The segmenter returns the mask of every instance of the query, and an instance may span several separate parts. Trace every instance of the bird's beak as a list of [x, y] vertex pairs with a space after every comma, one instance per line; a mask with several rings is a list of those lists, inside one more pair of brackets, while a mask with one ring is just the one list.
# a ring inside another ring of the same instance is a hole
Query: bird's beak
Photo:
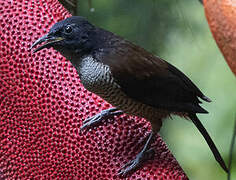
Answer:
[[44, 42], [46, 43], [42, 45], [37, 48], [33, 51], [34, 53], [41, 50], [45, 48], [49, 48], [50, 47], [57, 42], [64, 40], [65, 39], [61, 37], [57, 37], [51, 36], [48, 34], [46, 34], [46, 35], [40, 38], [34, 42], [30, 48], [31, 49], [38, 45], [39, 44], [43, 43]]

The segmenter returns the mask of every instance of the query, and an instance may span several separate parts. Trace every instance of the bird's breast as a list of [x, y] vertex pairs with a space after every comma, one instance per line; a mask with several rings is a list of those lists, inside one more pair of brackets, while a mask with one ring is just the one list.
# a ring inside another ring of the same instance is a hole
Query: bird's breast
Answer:
[[111, 89], [114, 85], [115, 86], [114, 80], [112, 77], [108, 66], [101, 64], [103, 63], [98, 62], [91, 57], [87, 57], [83, 59], [82, 59], [78, 70], [79, 72], [81, 82], [87, 90], [88, 90], [103, 97], [107, 92], [108, 91], [107, 88]]
[[[87, 90], [88, 90], [98, 95], [105, 100], [111, 104], [119, 109], [123, 110], [124, 112], [132, 115], [136, 115], [142, 117], [144, 117], [150, 120], [153, 118], [158, 119], [160, 115], [163, 117], [163, 113], [158, 112], [155, 108], [149, 106], [136, 101], [133, 99], [127, 96], [122, 90], [120, 86], [116, 82], [112, 76], [109, 67], [101, 63], [96, 61], [91, 57], [87, 57], [87, 58], [82, 59], [78, 70], [79, 72], [81, 82]], [[166, 113], [164, 113], [164, 116], [166, 116]]]
[[87, 58], [82, 59], [79, 69], [78, 69], [80, 77], [81, 82], [87, 90], [88, 90], [98, 95], [105, 100], [114, 106], [124, 110], [123, 108], [127, 106], [126, 105], [131, 103], [132, 99], [128, 98], [117, 83], [116, 82], [113, 77], [109, 67], [108, 66], [96, 61], [91, 57], [87, 57]]

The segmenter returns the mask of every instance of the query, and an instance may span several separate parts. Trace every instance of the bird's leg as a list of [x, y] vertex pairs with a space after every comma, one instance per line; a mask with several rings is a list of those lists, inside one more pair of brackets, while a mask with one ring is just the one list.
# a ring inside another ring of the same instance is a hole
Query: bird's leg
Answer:
[[126, 164], [119, 170], [118, 175], [120, 175], [124, 176], [131, 171], [135, 170], [138, 167], [144, 162], [149, 159], [153, 157], [154, 155], [154, 149], [149, 147], [151, 144], [153, 139], [157, 133], [156, 133], [152, 131], [149, 135], [147, 140], [143, 148], [139, 154], [134, 159], [130, 161]]
[[116, 115], [120, 115], [123, 114], [123, 111], [119, 110], [116, 108], [112, 108], [104, 110], [97, 114], [91, 117], [86, 119], [83, 123], [82, 128], [81, 126], [80, 130], [84, 130], [83, 129], [92, 127], [96, 126], [103, 120], [107, 120], [107, 119]]

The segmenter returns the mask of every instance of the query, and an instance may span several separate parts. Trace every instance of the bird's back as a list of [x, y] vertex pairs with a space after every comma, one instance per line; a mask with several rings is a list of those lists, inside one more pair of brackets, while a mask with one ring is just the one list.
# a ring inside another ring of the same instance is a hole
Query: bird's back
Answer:
[[172, 112], [182, 112], [205, 113], [207, 112], [199, 106], [200, 101], [199, 101], [198, 97], [204, 100], [209, 101], [190, 79], [183, 74], [183, 73], [173, 66], [160, 58], [153, 55], [142, 48], [131, 43], [109, 32], [102, 30], [99, 31], [103, 31], [103, 41], [98, 49], [97, 49], [92, 53], [94, 60], [109, 68], [110, 73], [115, 83], [119, 85], [119, 87], [127, 96], [140, 103], [160, 109], [166, 109]]

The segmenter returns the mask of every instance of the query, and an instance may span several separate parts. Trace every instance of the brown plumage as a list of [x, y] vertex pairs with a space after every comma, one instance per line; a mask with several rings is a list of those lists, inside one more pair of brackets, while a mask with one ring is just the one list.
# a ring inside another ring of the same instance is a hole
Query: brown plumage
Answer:
[[94, 54], [94, 58], [104, 64], [109, 66], [112, 75], [116, 82], [120, 85], [122, 90], [130, 97], [138, 101], [156, 108], [168, 110], [171, 112], [182, 112], [203, 113], [207, 113], [207, 111], [200, 107], [198, 97], [206, 101], [210, 102], [210, 99], [203, 95], [203, 94], [182, 72], [164, 60], [148, 52], [144, 49], [114, 35], [107, 32], [112, 38], [111, 47], [106, 51], [98, 51]]

